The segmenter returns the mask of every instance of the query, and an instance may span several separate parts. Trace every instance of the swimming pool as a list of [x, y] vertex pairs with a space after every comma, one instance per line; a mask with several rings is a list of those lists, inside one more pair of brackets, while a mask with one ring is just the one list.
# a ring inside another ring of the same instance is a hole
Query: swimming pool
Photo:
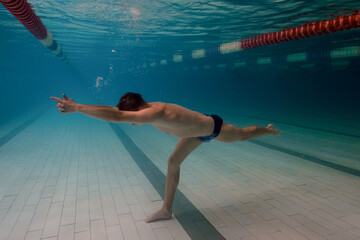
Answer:
[[[4, 7], [0, 4], [0, 84], [0, 239], [259, 239], [360, 239], [360, 203], [359, 187], [360, 163], [359, 65], [360, 61], [359, 28], [323, 33], [321, 24], [348, 16], [357, 16], [360, 6], [356, 1], [318, 1], [310, 3], [299, 1], [280, 1], [240, 2], [227, 0], [190, 2], [138, 1], [66, 1], [61, 3], [41, 0], [28, 1], [56, 42], [42, 44]], [[172, 220], [145, 223], [144, 219], [163, 204], [168, 160], [179, 138], [163, 133], [148, 125], [138, 126], [122, 123], [109, 123], [78, 114], [61, 115], [49, 97], [65, 93], [79, 103], [116, 106], [121, 95], [129, 91], [141, 93], [146, 101], [175, 103], [202, 113], [219, 115], [228, 123], [242, 127], [272, 123], [283, 133], [280, 137], [265, 136], [238, 143], [205, 142], [182, 163], [180, 182], [175, 197]], [[281, 42], [280, 34], [300, 26], [318, 26], [312, 33], [302, 30]], [[57, 43], [61, 47], [63, 54], [58, 51]]]

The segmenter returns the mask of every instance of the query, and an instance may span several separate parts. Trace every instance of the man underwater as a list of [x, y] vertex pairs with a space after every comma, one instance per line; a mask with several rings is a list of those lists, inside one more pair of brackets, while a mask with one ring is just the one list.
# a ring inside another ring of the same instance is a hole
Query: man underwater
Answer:
[[101, 120], [117, 123], [131, 123], [134, 125], [139, 125], [150, 124], [154, 127], [163, 132], [176, 136], [180, 138], [173, 152], [168, 160], [168, 165], [165, 190], [165, 197], [163, 205], [161, 209], [146, 218], [146, 222], [169, 219], [172, 217], [172, 206], [176, 189], [178, 185], [180, 176], [180, 166], [184, 159], [203, 142], [208, 142], [213, 139], [223, 142], [230, 142], [243, 141], [264, 135], [278, 135], [282, 134], [271, 124], [266, 127], [253, 126], [242, 128], [225, 123], [218, 115], [207, 115], [187, 109], [179, 105], [160, 102], [153, 102], [149, 103], [144, 100], [140, 94], [128, 92], [122, 96], [116, 107], [101, 105], [91, 105], [79, 104], [62, 93], [63, 99], [55, 97], [49, 97], [53, 100], [57, 101], [57, 108], [62, 114], [78, 112]]

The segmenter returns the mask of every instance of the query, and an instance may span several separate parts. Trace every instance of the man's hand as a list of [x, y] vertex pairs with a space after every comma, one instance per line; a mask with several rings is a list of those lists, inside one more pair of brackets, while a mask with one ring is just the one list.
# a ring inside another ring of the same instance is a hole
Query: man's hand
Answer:
[[69, 98], [64, 94], [62, 94], [62, 95], [64, 99], [59, 98], [55, 97], [51, 97], [49, 98], [57, 102], [57, 104], [56, 106], [61, 113], [64, 114], [68, 113], [72, 113], [76, 112], [76, 106], [77, 104], [73, 99]]

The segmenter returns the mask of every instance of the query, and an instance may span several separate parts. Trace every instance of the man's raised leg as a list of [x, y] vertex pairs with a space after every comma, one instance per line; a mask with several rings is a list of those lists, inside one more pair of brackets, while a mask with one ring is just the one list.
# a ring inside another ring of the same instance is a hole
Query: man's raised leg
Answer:
[[180, 166], [184, 159], [202, 143], [201, 141], [196, 138], [181, 138], [176, 145], [175, 149], [171, 156], [169, 157], [168, 162], [168, 167], [166, 181], [165, 192], [165, 196], [164, 203], [161, 209], [146, 218], [145, 222], [150, 222], [158, 220], [170, 219], [172, 215], [172, 206], [177, 186], [178, 186], [180, 175]]
[[220, 133], [216, 140], [224, 142], [229, 142], [244, 141], [252, 138], [261, 136], [266, 135], [280, 135], [281, 133], [271, 124], [270, 124], [266, 127], [253, 126], [242, 128], [233, 125], [227, 124], [224, 122], [221, 129]]

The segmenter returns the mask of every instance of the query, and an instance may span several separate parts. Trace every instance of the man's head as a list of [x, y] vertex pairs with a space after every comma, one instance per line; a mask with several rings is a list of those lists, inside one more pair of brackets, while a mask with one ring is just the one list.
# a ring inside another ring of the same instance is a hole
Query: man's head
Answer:
[[142, 97], [140, 94], [131, 92], [127, 92], [127, 93], [123, 95], [120, 99], [119, 103], [115, 106], [120, 109], [118, 110], [131, 111], [137, 111], [147, 107], [148, 104], [147, 103]]

